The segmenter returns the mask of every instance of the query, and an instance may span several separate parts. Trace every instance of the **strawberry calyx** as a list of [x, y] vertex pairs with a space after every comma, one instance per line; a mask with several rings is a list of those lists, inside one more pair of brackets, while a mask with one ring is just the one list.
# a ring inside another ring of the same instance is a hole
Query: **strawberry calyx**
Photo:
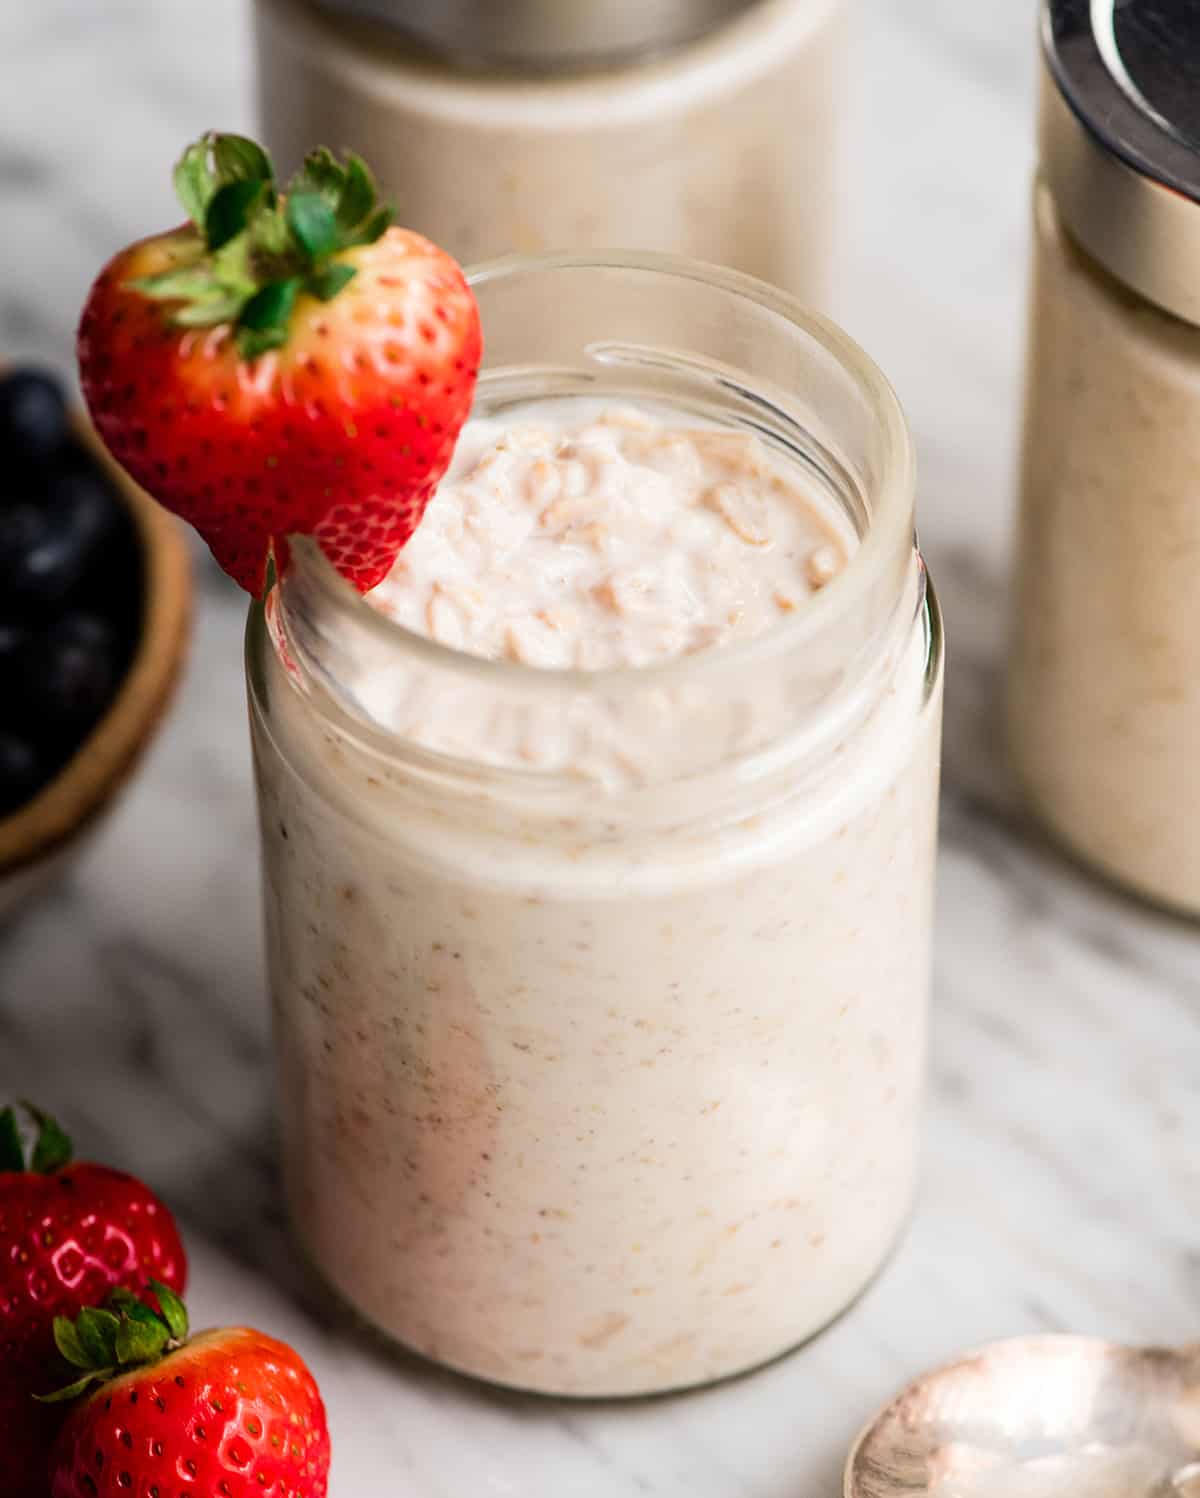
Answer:
[[104, 1308], [85, 1307], [74, 1320], [59, 1315], [53, 1323], [54, 1341], [62, 1357], [82, 1375], [68, 1386], [47, 1395], [35, 1396], [40, 1403], [52, 1404], [71, 1401], [94, 1385], [100, 1384], [134, 1368], [150, 1366], [186, 1344], [190, 1328], [186, 1309], [180, 1298], [158, 1280], [149, 1281], [157, 1307], [123, 1288], [112, 1291]]
[[195, 229], [177, 237], [175, 263], [168, 271], [128, 283], [145, 296], [172, 304], [168, 317], [175, 326], [200, 329], [232, 323], [240, 356], [249, 361], [286, 343], [292, 311], [300, 294], [330, 302], [354, 277], [356, 269], [338, 258], [344, 251], [379, 240], [393, 220], [393, 208], [380, 202], [374, 177], [361, 158], [349, 152], [342, 163], [324, 146], [312, 152], [281, 194], [270, 155], [251, 138], [210, 131], [187, 148], [174, 170], [174, 188]]
[[28, 1117], [34, 1129], [32, 1148], [27, 1153], [25, 1140], [16, 1108], [9, 1106], [0, 1111], [0, 1172], [52, 1174], [69, 1164], [73, 1157], [73, 1143], [54, 1118], [27, 1102], [22, 1101], [19, 1106]]

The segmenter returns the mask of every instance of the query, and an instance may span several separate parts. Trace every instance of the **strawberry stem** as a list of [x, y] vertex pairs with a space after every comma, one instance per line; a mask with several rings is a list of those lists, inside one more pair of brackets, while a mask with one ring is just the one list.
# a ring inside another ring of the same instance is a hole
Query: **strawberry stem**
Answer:
[[285, 343], [297, 296], [306, 294], [328, 302], [355, 276], [354, 267], [336, 259], [347, 250], [376, 241], [392, 222], [393, 209], [379, 202], [376, 184], [364, 161], [350, 153], [342, 163], [325, 147], [312, 152], [280, 195], [270, 157], [256, 142], [241, 136], [210, 132], [186, 149], [174, 172], [175, 191], [199, 234], [178, 263], [166, 272], [130, 283], [148, 297], [170, 303], [169, 320], [182, 327], [212, 327], [231, 322], [242, 358], [252, 359]]

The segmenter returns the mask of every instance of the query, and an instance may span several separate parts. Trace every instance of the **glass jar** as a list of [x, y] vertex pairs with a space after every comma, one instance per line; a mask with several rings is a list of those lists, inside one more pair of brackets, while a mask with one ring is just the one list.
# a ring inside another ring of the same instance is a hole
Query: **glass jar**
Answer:
[[[751, 279], [664, 257], [566, 258], [502, 261], [473, 275], [488, 343], [476, 410], [492, 416], [529, 399], [584, 392], [658, 403], [756, 433], [839, 505], [861, 540], [846, 570], [771, 634], [655, 666], [602, 671], [544, 670], [461, 654], [402, 629], [350, 592], [303, 542], [283, 582], [249, 620], [248, 673], [263, 845], [267, 942], [279, 1061], [284, 1168], [291, 1215], [304, 1250], [344, 1301], [394, 1339], [456, 1369], [521, 1389], [580, 1396], [645, 1394], [714, 1380], [764, 1362], [814, 1334], [858, 1296], [894, 1245], [912, 1201], [925, 1046], [942, 683], [941, 625], [913, 539], [913, 462], [903, 416], [880, 373], [843, 334]], [[379, 714], [384, 678], [449, 726], [437, 749], [401, 736]]]
[[1200, 125], [1195, 99], [1171, 93], [1188, 18], [1167, 3], [1149, 24], [1142, 8], [1053, 3], [1045, 8], [1046, 79], [1041, 132], [1043, 167], [1035, 188], [1035, 250], [1016, 586], [1017, 609], [1008, 698], [1009, 738], [1016, 771], [1034, 809], [1054, 836], [1097, 869], [1160, 903], [1200, 914], [1200, 799], [1195, 790], [1200, 758], [1200, 487], [1200, 152], [1188, 145]]
[[354, 147], [372, 163], [405, 224], [426, 234], [465, 263], [516, 253], [626, 246], [698, 257], [758, 275], [819, 306], [825, 296], [836, 196], [836, 122], [841, 111], [844, 0], [646, 0], [617, 7], [588, 0], [558, 6], [524, 0], [504, 6], [504, 25], [497, 25], [494, 0], [398, 5], [392, 0], [256, 0], [257, 69], [262, 132], [276, 159], [291, 169], [315, 143]]

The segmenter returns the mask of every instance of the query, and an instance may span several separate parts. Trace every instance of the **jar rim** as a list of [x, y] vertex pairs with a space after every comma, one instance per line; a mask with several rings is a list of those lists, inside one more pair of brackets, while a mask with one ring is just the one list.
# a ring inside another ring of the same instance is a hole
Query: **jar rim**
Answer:
[[468, 269], [467, 279], [476, 288], [511, 276], [564, 271], [632, 271], [697, 282], [742, 298], [785, 320], [823, 349], [847, 373], [877, 419], [883, 439], [884, 462], [872, 487], [869, 525], [841, 572], [786, 620], [759, 635], [653, 663], [602, 668], [544, 667], [475, 655], [444, 645], [386, 616], [339, 575], [310, 537], [291, 539], [292, 560], [317, 603], [403, 656], [462, 680], [519, 688], [523, 693], [550, 698], [599, 691], [613, 695], [679, 685], [726, 670], [740, 672], [791, 652], [841, 617], [850, 617], [895, 567], [896, 556], [912, 552], [915, 451], [902, 407], [890, 381], [860, 345], [827, 317], [809, 311], [790, 294], [747, 274], [693, 259], [658, 252], [613, 250], [509, 255]]

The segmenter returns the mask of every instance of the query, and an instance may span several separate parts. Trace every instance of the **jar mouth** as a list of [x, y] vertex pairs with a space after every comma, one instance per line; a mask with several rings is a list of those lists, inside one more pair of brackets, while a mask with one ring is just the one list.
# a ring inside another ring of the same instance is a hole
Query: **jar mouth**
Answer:
[[[860, 506], [859, 540], [843, 570], [788, 618], [760, 635], [645, 664], [601, 668], [545, 667], [474, 655], [446, 646], [386, 616], [340, 577], [311, 538], [293, 538], [291, 569], [306, 602], [392, 654], [459, 681], [551, 698], [598, 692], [612, 698], [657, 688], [679, 688], [701, 677], [753, 670], [803, 649], [805, 643], [872, 609], [870, 600], [899, 592], [888, 581], [903, 575], [912, 552], [915, 458], [907, 424], [894, 389], [864, 349], [826, 318], [806, 311], [796, 299], [757, 278], [697, 261], [660, 253], [613, 251], [509, 256], [469, 269], [468, 281], [483, 298], [488, 287], [519, 276], [614, 272], [693, 284], [723, 292], [796, 332], [848, 376], [875, 423], [878, 454], [869, 494], [846, 492], [857, 487], [845, 469], [836, 484], [844, 504]], [[713, 361], [655, 346], [616, 341], [587, 349], [599, 368], [618, 366], [632, 379], [634, 367], [665, 379], [670, 369], [696, 387], [706, 382], [728, 399], [736, 392], [749, 419], [757, 412], [763, 433], [779, 437], [778, 422], [803, 430], [787, 412], [789, 392], [746, 375]], [[550, 366], [521, 365], [480, 377], [481, 394], [506, 381], [511, 403], [543, 392]], [[819, 460], [809, 453], [809, 462], [829, 484], [831, 467], [840, 468], [837, 454], [824, 448]], [[563, 393], [595, 393], [584, 375], [580, 387]]]

